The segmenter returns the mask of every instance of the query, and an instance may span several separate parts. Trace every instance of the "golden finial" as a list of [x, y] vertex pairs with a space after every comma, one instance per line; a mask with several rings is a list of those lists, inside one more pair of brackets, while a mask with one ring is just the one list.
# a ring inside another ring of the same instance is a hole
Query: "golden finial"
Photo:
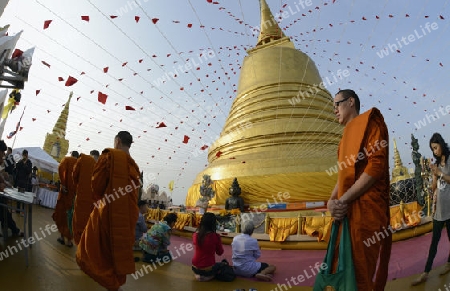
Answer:
[[260, 0], [261, 16], [260, 33], [258, 39], [257, 45], [261, 45], [269, 42], [275, 40], [285, 37], [284, 33], [279, 26], [265, 0]]
[[71, 99], [73, 95], [73, 92], [70, 92], [69, 98], [64, 107], [54, 127], [52, 132], [57, 135], [61, 137], [65, 137], [66, 130], [68, 117], [69, 113], [69, 107]]

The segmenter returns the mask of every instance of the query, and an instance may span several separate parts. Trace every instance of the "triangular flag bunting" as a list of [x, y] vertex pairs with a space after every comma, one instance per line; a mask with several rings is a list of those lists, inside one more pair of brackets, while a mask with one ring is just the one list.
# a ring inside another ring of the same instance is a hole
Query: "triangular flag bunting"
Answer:
[[99, 91], [98, 94], [98, 101], [102, 103], [103, 104], [105, 104], [108, 97], [109, 96]]

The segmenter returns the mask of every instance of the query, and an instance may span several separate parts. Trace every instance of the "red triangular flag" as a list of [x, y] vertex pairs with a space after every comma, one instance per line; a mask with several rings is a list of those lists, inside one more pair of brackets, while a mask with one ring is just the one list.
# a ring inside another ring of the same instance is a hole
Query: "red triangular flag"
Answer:
[[183, 143], [187, 144], [190, 138], [186, 135], [184, 135]]
[[219, 151], [216, 153], [216, 157], [220, 157], [222, 153], [223, 152]]
[[99, 91], [98, 94], [98, 101], [102, 103], [103, 104], [105, 104], [107, 99], [108, 95], [104, 94], [103, 93]]
[[40, 90], [36, 90], [36, 97], [40, 92]]
[[71, 76], [70, 75], [66, 81], [65, 86], [71, 86], [75, 84], [78, 80], [75, 78]]
[[89, 22], [89, 16], [81, 16], [81, 19], [85, 21]]
[[105, 67], [104, 69], [103, 67], [103, 72], [106, 73], [108, 72], [109, 68], [110, 67]]
[[48, 62], [42, 61], [41, 60], [42, 64], [46, 65], [49, 69], [50, 68], [50, 64], [46, 63]]
[[53, 20], [46, 20], [44, 23], [43, 29], [47, 29], [52, 21]]
[[36, 118], [32, 118], [33, 123], [35, 120], [36, 122]]
[[60, 82], [65, 80], [61, 77], [58, 77], [58, 81], [60, 81]]
[[22, 51], [19, 49], [15, 49], [11, 57], [11, 59], [17, 58], [22, 56], [23, 55], [23, 51]]
[[111, 15], [110, 18], [113, 19], [118, 17], [115, 15]]
[[192, 24], [190, 22], [187, 26], [188, 28], [192, 28]]
[[167, 127], [164, 122], [162, 122], [160, 123], [155, 127], [158, 128]]
[[155, 25], [159, 20], [158, 18], [153, 18], [152, 21]]
[[136, 110], [131, 106], [125, 106], [125, 109], [128, 110], [134, 110], [132, 111]]
[[208, 148], [208, 146], [206, 145], [203, 146], [199, 149], [204, 150]]
[[138, 23], [140, 19], [140, 17], [139, 16], [135, 16], [135, 20], [137, 24]]

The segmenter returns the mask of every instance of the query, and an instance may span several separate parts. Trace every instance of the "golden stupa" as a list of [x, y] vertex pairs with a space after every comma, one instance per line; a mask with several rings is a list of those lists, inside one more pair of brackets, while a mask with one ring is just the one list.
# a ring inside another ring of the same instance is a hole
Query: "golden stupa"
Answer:
[[397, 146], [396, 140], [394, 138], [394, 167], [392, 170], [392, 174], [390, 184], [390, 204], [394, 205], [413, 202], [418, 200], [415, 188], [415, 181], [414, 176], [403, 164]]
[[246, 204], [255, 205], [280, 202], [278, 192], [289, 193], [289, 199], [282, 202], [291, 202], [323, 201], [328, 199], [335, 185], [337, 178], [332, 169], [337, 169], [337, 148], [342, 132], [342, 127], [337, 123], [333, 110], [333, 98], [322, 84], [322, 80], [315, 64], [307, 55], [295, 48], [293, 43], [284, 34], [275, 20], [265, 0], [260, 0], [261, 14], [261, 26], [257, 44], [254, 48], [248, 50], [241, 69], [237, 93], [224, 127], [219, 138], [211, 146], [208, 153], [209, 166], [197, 176], [189, 190], [186, 199], [186, 206], [194, 206], [200, 196], [199, 191], [203, 175], [210, 175], [214, 183], [215, 197], [210, 201], [210, 205], [225, 204], [232, 181], [236, 176], [242, 191], [241, 196]]
[[397, 146], [396, 140], [395, 139], [393, 140], [394, 144], [394, 167], [392, 171], [392, 175], [390, 183], [392, 184], [401, 181], [414, 178], [409, 171], [407, 167], [403, 166], [403, 165]]
[[400, 154], [397, 148], [397, 143], [394, 138], [394, 169], [392, 169], [392, 173], [391, 184], [396, 182], [414, 178], [409, 171], [407, 167], [403, 166], [402, 159], [400, 158]]
[[62, 158], [64, 158], [68, 152], [69, 146], [69, 141], [65, 138], [66, 132], [67, 123], [69, 112], [69, 107], [73, 92], [70, 92], [69, 98], [64, 107], [58, 119], [53, 128], [52, 133], [47, 133], [44, 144], [43, 149], [57, 161], [60, 162]]

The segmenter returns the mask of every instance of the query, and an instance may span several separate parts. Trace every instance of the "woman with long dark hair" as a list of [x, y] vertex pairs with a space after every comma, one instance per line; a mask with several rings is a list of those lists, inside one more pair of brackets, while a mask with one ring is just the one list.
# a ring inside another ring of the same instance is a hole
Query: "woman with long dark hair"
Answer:
[[195, 275], [196, 280], [201, 281], [209, 281], [215, 277], [214, 266], [216, 265], [215, 254], [221, 256], [224, 252], [220, 236], [216, 232], [216, 217], [214, 213], [205, 212], [202, 217], [197, 231], [193, 235], [193, 242], [195, 246], [195, 252], [192, 261], [192, 269]]
[[[443, 227], [446, 226], [448, 238], [450, 241], [450, 164], [449, 160], [450, 152], [450, 148], [439, 133], [434, 133], [430, 140], [430, 148], [433, 153], [434, 158], [436, 162], [430, 166], [433, 175], [432, 190], [435, 195], [433, 219], [432, 240], [430, 245], [428, 257], [424, 272], [417, 279], [412, 282], [413, 286], [417, 285], [426, 281], [431, 270], [433, 262], [437, 252], [437, 247], [440, 240]], [[450, 271], [450, 254], [446, 265], [440, 273], [440, 275], [444, 275]]]

